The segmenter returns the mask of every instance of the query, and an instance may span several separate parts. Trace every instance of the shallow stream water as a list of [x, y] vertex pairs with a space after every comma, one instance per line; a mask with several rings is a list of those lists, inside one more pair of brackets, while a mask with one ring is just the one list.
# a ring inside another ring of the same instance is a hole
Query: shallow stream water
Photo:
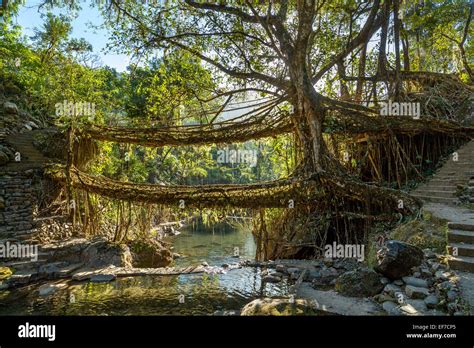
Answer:
[[[285, 281], [275, 284], [261, 282], [261, 269], [252, 267], [231, 270], [224, 274], [193, 274], [174, 276], [148, 276], [121, 278], [109, 283], [76, 282], [64, 280], [55, 282], [67, 283], [67, 287], [47, 296], [40, 296], [38, 290], [39, 284], [20, 289], [0, 291], [0, 315], [211, 315], [218, 311], [233, 310], [240, 310], [245, 304], [258, 297], [265, 296], [285, 296], [288, 292], [288, 286]], [[173, 245], [173, 252], [183, 255], [174, 261], [174, 266], [183, 266], [194, 265], [206, 262], [212, 266], [235, 263], [243, 259], [253, 259], [255, 255], [255, 245], [251, 231], [228, 226], [220, 228], [200, 228], [194, 231], [190, 228], [184, 229], [180, 235], [169, 238]], [[233, 256], [238, 252], [239, 258]]]

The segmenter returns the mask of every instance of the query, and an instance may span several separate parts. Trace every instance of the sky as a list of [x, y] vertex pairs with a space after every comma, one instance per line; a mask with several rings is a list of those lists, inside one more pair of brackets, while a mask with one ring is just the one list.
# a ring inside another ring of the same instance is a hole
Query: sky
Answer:
[[[94, 52], [100, 56], [103, 64], [112, 67], [121, 72], [125, 71], [130, 61], [127, 55], [104, 52], [107, 42], [108, 32], [103, 29], [90, 28], [88, 24], [102, 25], [102, 18], [97, 8], [89, 7], [89, 5], [82, 3], [82, 9], [79, 13], [79, 16], [72, 21], [73, 30], [71, 36], [73, 38], [83, 38], [92, 44]], [[40, 28], [44, 22], [40, 14], [46, 14], [47, 11], [43, 9], [41, 13], [38, 10], [39, 0], [27, 0], [25, 6], [21, 7], [18, 15], [16, 19], [17, 24], [21, 25], [23, 29], [23, 33], [29, 37], [33, 36], [35, 28]], [[57, 15], [66, 10], [55, 10], [51, 11]]]

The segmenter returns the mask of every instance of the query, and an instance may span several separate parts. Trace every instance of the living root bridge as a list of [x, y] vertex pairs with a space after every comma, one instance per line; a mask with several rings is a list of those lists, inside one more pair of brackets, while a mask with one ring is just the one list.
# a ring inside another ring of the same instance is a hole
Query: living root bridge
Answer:
[[[249, 140], [275, 136], [292, 132], [294, 128], [291, 118], [286, 115], [282, 114], [275, 117], [259, 118], [252, 118], [237, 122], [225, 122], [208, 125], [188, 126], [178, 126], [159, 128], [141, 128], [111, 127], [92, 125], [82, 130], [76, 130], [80, 136], [96, 140], [134, 144], [153, 147], [158, 147], [167, 145], [178, 146], [244, 142]], [[474, 137], [474, 128], [461, 126], [457, 123], [428, 117], [419, 119], [414, 119], [407, 116], [387, 116], [369, 115], [356, 111], [329, 110], [324, 123], [324, 133], [354, 135], [367, 134], [365, 135], [398, 134], [415, 135], [420, 133], [448, 135], [470, 137]]]
[[[347, 203], [360, 208], [351, 212], [345, 212], [360, 217], [368, 217], [366, 212], [371, 211], [378, 215], [386, 213], [387, 218], [395, 213], [406, 215], [412, 214], [419, 209], [420, 203], [417, 199], [398, 191], [373, 185], [369, 185], [355, 180], [339, 177], [334, 175], [318, 174], [307, 179], [291, 178], [259, 183], [242, 185], [204, 185], [196, 186], [137, 184], [117, 181], [101, 176], [93, 176], [74, 167], [70, 169], [71, 186], [75, 188], [119, 200], [178, 206], [182, 202], [186, 208], [223, 207], [260, 208], [301, 208], [305, 207], [326, 208], [336, 201], [340, 212], [344, 212], [344, 207]], [[55, 180], [66, 182], [65, 167], [60, 165], [54, 165], [47, 169], [46, 174]], [[404, 202], [400, 207], [400, 200]]]

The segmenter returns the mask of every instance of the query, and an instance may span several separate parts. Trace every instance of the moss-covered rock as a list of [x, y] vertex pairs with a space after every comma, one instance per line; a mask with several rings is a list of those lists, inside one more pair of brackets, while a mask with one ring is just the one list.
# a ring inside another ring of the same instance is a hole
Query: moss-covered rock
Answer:
[[0, 267], [0, 281], [6, 279], [10, 277], [13, 273], [11, 269], [7, 267]]
[[165, 267], [169, 265], [173, 260], [173, 255], [168, 244], [163, 242], [151, 239], [140, 239], [132, 242], [130, 246], [133, 256], [133, 266], [136, 267], [154, 268], [161, 267]]
[[358, 269], [344, 273], [336, 279], [335, 290], [344, 295], [355, 297], [368, 297], [373, 296], [381, 292], [384, 286], [381, 281], [381, 275], [370, 269], [365, 268], [363, 269]]
[[282, 299], [264, 298], [262, 299], [257, 299], [247, 304], [242, 310], [241, 315], [245, 316], [301, 316], [320, 315], [322, 311], [317, 311], [311, 304], [310, 302], [302, 299], [295, 299], [292, 304], [289, 299]]

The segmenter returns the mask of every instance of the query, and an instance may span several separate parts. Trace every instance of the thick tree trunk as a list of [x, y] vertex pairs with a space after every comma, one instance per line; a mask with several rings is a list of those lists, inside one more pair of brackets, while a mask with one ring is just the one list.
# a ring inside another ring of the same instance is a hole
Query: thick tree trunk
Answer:
[[324, 170], [323, 159], [325, 152], [325, 146], [322, 134], [322, 127], [324, 115], [319, 96], [312, 85], [309, 75], [304, 67], [296, 63], [290, 67], [290, 72], [294, 88], [294, 92], [292, 98], [292, 102], [295, 109], [295, 116], [294, 121], [298, 131], [298, 135], [303, 146], [304, 155], [303, 156], [305, 172], [309, 174], [316, 172], [320, 172]]

